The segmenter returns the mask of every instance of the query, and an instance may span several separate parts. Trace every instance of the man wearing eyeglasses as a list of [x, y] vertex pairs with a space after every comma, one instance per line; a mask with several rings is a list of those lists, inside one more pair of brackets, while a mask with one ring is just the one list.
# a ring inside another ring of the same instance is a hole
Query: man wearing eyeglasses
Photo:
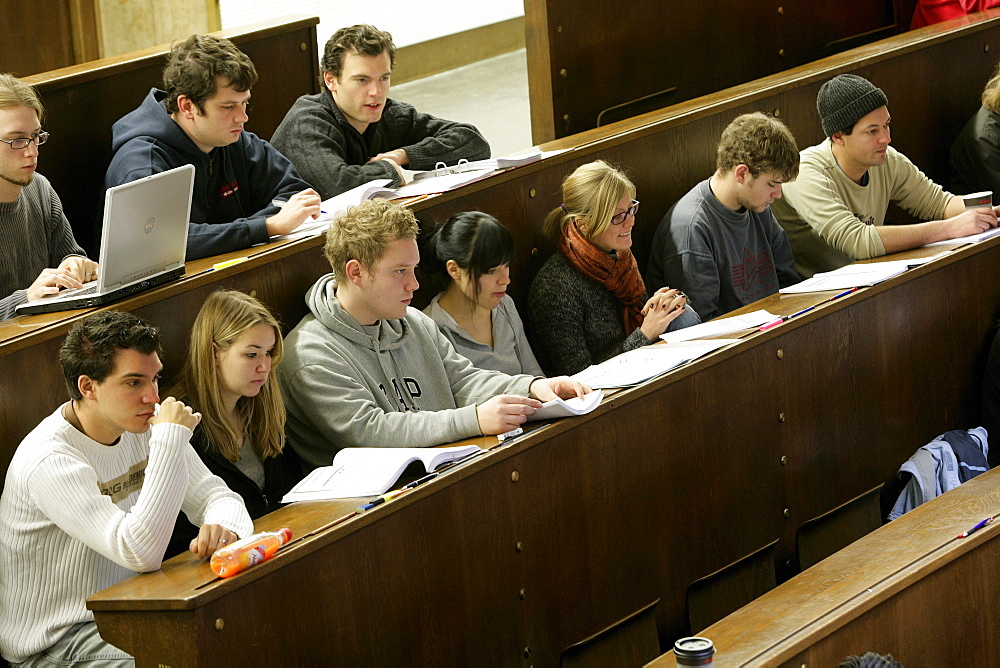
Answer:
[[784, 124], [774, 118], [758, 112], [737, 117], [723, 132], [717, 150], [717, 172], [694, 187], [671, 208], [661, 222], [654, 237], [647, 275], [649, 285], [672, 285], [687, 294], [690, 304], [705, 321], [766, 297], [800, 280], [787, 236], [771, 212], [770, 205], [782, 196], [782, 185], [797, 178], [799, 166], [799, 155], [794, 137]]
[[0, 321], [13, 317], [17, 306], [55, 293], [64, 288], [77, 288], [96, 277], [98, 265], [87, 258], [73, 236], [71, 228], [62, 210], [61, 202], [46, 178], [36, 172], [40, 145], [50, 136], [41, 130], [42, 103], [32, 88], [12, 75], [0, 73], [0, 140], [7, 146], [0, 146], [0, 261], [4, 267], [0, 274]]

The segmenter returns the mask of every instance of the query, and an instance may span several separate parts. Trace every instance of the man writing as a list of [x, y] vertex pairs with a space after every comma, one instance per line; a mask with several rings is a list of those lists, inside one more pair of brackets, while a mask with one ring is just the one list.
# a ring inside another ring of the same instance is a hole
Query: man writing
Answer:
[[781, 197], [784, 184], [796, 178], [799, 166], [799, 155], [792, 133], [777, 119], [758, 112], [737, 117], [723, 132], [717, 150], [717, 169], [714, 175], [694, 187], [669, 210], [656, 231], [647, 272], [649, 285], [670, 285], [683, 291], [703, 322], [763, 298], [799, 281], [788, 239], [771, 212], [770, 204]]
[[[173, 48], [163, 75], [165, 90], [152, 89], [138, 108], [114, 124], [112, 143], [115, 152], [105, 178], [108, 188], [190, 163], [196, 168], [187, 253], [188, 260], [243, 249], [294, 230], [307, 219], [319, 216], [320, 197], [301, 179], [289, 161], [265, 141], [244, 130], [252, 87], [258, 76], [250, 59], [227, 40], [209, 35], [193, 35]], [[281, 208], [274, 201], [285, 203]]]
[[60, 361], [71, 398], [23, 439], [9, 466], [0, 505], [0, 652], [9, 661], [31, 665], [69, 665], [89, 661], [108, 661], [100, 665], [131, 665], [131, 657], [100, 639], [85, 598], [138, 572], [158, 570], [180, 509], [201, 529], [190, 550], [205, 558], [220, 546], [251, 534], [253, 526], [241, 499], [208, 471], [188, 443], [201, 416], [173, 398], [165, 398], [156, 415], [160, 364], [158, 330], [130, 314], [103, 310], [73, 326], [60, 350]]
[[[996, 212], [987, 208], [966, 211], [962, 199], [949, 193], [930, 180], [904, 156], [890, 147], [890, 117], [884, 92], [862, 77], [844, 73], [825, 83], [818, 93], [817, 106], [827, 140], [802, 151], [799, 178], [784, 188], [784, 198], [773, 205], [775, 215], [788, 234], [799, 273], [808, 278], [815, 273], [836, 269], [859, 259], [866, 259], [914, 248], [929, 243], [976, 234], [997, 226]], [[916, 217], [930, 222], [895, 225], [884, 225], [888, 202], [893, 201]]]
[[411, 106], [388, 98], [391, 73], [395, 65], [395, 48], [390, 34], [367, 24], [339, 29], [326, 43], [322, 64], [324, 89], [320, 94], [300, 97], [288, 112], [271, 139], [275, 147], [290, 158], [304, 178], [326, 199], [375, 179], [389, 179], [394, 187], [405, 183], [402, 167], [418, 170], [433, 169], [438, 161], [453, 165], [460, 159], [475, 160], [489, 158], [491, 148], [474, 126], [440, 119], [417, 111]]
[[0, 73], [0, 140], [7, 146], [0, 146], [0, 261], [5, 269], [0, 274], [0, 321], [13, 317], [17, 306], [55, 293], [64, 288], [80, 288], [83, 283], [96, 279], [98, 264], [86, 258], [83, 250], [77, 243], [62, 209], [61, 201], [46, 178], [36, 172], [40, 145], [48, 139], [48, 134], [40, 128], [43, 109], [40, 99], [32, 88], [12, 75]]
[[336, 220], [328, 230], [325, 252], [334, 272], [319, 279], [306, 295], [310, 311], [285, 339], [285, 357], [277, 375], [286, 402], [288, 439], [309, 468], [330, 464], [337, 450], [351, 446], [420, 447], [445, 443], [480, 434], [502, 434], [519, 426], [546, 401], [559, 397], [581, 396], [590, 389], [565, 377], [547, 379], [478, 369], [458, 353], [429, 317], [409, 305], [418, 286], [414, 271], [419, 260], [416, 220], [411, 210], [383, 199], [365, 201]]

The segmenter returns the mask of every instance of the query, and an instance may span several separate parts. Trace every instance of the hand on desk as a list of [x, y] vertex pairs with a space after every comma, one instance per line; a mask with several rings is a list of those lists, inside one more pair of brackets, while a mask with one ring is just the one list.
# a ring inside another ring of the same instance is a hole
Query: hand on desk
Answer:
[[387, 159], [392, 161], [399, 166], [404, 166], [408, 164], [408, 156], [404, 149], [394, 149], [396, 150], [381, 153], [371, 158], [370, 161]]
[[85, 256], [67, 256], [56, 268], [47, 268], [43, 270], [31, 285], [26, 288], [27, 301], [33, 301], [57, 293], [63, 289], [78, 289], [85, 283], [93, 280], [97, 277], [98, 264]]
[[[406, 178], [401, 166], [408, 163], [408, 158], [403, 150], [399, 149], [389, 153], [384, 153], [377, 155], [370, 159], [370, 162], [381, 160], [386, 162], [394, 168], [400, 179], [400, 185], [404, 185], [407, 183]], [[393, 155], [398, 152], [402, 154], [401, 162]]]
[[649, 341], [656, 341], [667, 329], [672, 321], [681, 315], [687, 302], [687, 296], [678, 290], [664, 287], [657, 290], [646, 303], [641, 312], [644, 317], [643, 323], [639, 327]]
[[310, 188], [295, 194], [286, 201], [279, 212], [267, 218], [265, 222], [269, 236], [276, 236], [290, 233], [296, 229], [308, 218], [316, 219], [321, 213], [320, 209], [321, 199], [318, 193]]
[[958, 238], [978, 234], [998, 226], [997, 214], [1000, 206], [991, 209], [985, 208], [967, 210], [947, 220], [948, 226], [949, 238]]
[[190, 551], [202, 559], [210, 557], [216, 550], [222, 548], [239, 540], [237, 534], [217, 524], [207, 524], [202, 526], [197, 537], [192, 540], [189, 547]]

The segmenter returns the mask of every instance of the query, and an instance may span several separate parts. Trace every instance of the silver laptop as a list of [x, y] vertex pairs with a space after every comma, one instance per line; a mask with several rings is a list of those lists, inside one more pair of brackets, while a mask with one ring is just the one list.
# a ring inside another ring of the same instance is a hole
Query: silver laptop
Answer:
[[63, 291], [52, 296], [20, 305], [15, 309], [18, 315], [42, 313], [99, 306], [165, 282], [183, 274], [195, 170], [194, 166], [186, 165], [107, 190], [97, 280], [79, 289]]

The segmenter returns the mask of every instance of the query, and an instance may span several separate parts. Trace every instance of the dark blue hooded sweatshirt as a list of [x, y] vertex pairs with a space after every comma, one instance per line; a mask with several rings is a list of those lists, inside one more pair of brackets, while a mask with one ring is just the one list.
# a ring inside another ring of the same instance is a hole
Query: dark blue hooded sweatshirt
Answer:
[[168, 114], [162, 102], [168, 96], [165, 91], [153, 88], [137, 109], [117, 121], [113, 127], [112, 147], [115, 152], [106, 175], [106, 187], [112, 187], [187, 164], [193, 164], [196, 170], [186, 258], [191, 260], [242, 249], [268, 241], [265, 219], [279, 212], [271, 200], [285, 200], [310, 186], [301, 179], [290, 162], [267, 142], [247, 131], [241, 132], [238, 142], [204, 153]]

